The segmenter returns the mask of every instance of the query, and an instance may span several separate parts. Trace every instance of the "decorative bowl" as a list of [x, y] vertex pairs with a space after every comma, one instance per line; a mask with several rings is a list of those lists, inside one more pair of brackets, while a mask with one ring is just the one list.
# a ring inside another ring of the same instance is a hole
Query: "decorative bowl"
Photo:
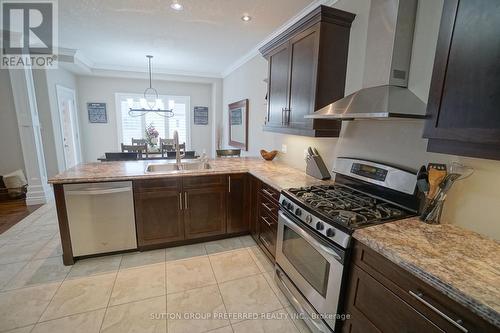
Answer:
[[268, 161], [272, 161], [276, 156], [278, 153], [278, 151], [277, 150], [273, 150], [269, 152], [263, 149], [259, 151], [261, 152], [260, 153], [263, 158]]

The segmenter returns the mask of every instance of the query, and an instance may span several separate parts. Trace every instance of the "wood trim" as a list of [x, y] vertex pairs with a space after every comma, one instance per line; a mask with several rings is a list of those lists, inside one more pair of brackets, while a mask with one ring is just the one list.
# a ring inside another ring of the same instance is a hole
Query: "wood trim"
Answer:
[[355, 16], [354, 14], [344, 11], [327, 6], [320, 5], [290, 27], [284, 32], [260, 48], [259, 51], [263, 56], [267, 57], [268, 53], [276, 47], [286, 42], [293, 37], [299, 32], [319, 22], [328, 22], [349, 27], [350, 27]]
[[73, 265], [75, 261], [74, 260], [72, 249], [71, 240], [67, 215], [63, 184], [54, 184], [54, 193], [57, 213], [58, 219], [61, 242], [63, 253], [63, 264], [67, 266], [68, 265]]
[[429, 139], [427, 147], [427, 152], [432, 152], [457, 155], [471, 157], [479, 158], [496, 160], [500, 160], [500, 145], [475, 143], [469, 142], [465, 142], [452, 140], [434, 139]]
[[[228, 120], [228, 131], [229, 129], [228, 137], [229, 145], [233, 147], [242, 148], [246, 151], [248, 151], [248, 131], [249, 125], [248, 127], [249, 115], [249, 101], [248, 99], [244, 99], [237, 102], [232, 103], [228, 105], [228, 113], [229, 111]], [[245, 107], [246, 112], [245, 113], [245, 142], [243, 143], [231, 140], [231, 115], [230, 110], [238, 108], [243, 108], [241, 107]]]

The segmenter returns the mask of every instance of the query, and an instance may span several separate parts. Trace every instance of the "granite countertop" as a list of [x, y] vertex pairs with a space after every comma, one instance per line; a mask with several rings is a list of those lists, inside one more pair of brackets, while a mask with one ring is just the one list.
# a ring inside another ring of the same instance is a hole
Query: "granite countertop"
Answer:
[[49, 183], [56, 184], [87, 182], [99, 182], [171, 177], [209, 175], [220, 174], [241, 173], [248, 172], [279, 191], [286, 188], [306, 186], [317, 184], [332, 184], [334, 181], [322, 181], [307, 175], [304, 170], [295, 169], [278, 161], [266, 161], [261, 158], [245, 157], [238, 158], [220, 158], [208, 160], [212, 169], [194, 170], [187, 170], [156, 173], [147, 173], [145, 170], [148, 164], [161, 163], [175, 163], [175, 161], [167, 160], [161, 162], [155, 161], [126, 161], [87, 163], [78, 165], [59, 174], [49, 179]]
[[434, 287], [496, 326], [500, 328], [500, 243], [454, 225], [447, 224], [435, 225], [429, 225], [421, 222], [417, 217], [356, 230], [353, 237], [361, 242]]

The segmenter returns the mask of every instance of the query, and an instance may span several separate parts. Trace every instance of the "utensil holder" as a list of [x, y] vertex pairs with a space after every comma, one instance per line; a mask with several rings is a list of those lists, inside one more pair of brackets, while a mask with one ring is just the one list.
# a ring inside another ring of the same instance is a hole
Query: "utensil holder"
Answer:
[[331, 179], [331, 175], [322, 158], [318, 155], [313, 155], [315, 156], [309, 156], [306, 160], [306, 173], [309, 175], [318, 179], [324, 180]]

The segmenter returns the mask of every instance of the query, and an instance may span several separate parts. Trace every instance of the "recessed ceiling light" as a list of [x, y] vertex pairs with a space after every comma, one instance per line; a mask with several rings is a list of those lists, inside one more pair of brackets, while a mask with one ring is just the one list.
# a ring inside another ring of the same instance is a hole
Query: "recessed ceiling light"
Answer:
[[246, 14], [242, 16], [241, 19], [246, 22], [250, 21], [252, 18], [252, 17]]
[[179, 11], [183, 9], [183, 7], [180, 3], [179, 4], [177, 0], [174, 0], [170, 6], [173, 9], [177, 11]]

